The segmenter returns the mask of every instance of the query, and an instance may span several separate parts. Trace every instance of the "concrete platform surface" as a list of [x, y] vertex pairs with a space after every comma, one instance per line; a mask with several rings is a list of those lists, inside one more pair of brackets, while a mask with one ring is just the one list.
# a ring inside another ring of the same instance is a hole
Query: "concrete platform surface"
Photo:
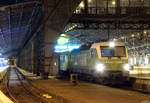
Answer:
[[150, 94], [143, 94], [139, 92], [132, 91], [115, 88], [111, 88], [111, 87], [104, 86], [97, 84], [93, 84], [84, 82], [80, 82], [78, 86], [74, 86], [68, 81], [61, 80], [55, 79], [52, 79], [48, 80], [38, 80], [34, 81], [35, 85], [36, 85], [41, 88], [43, 88], [43, 89], [56, 94], [72, 101], [74, 102], [72, 103], [150, 103]]
[[4, 93], [0, 91], [0, 103], [15, 103], [11, 101]]

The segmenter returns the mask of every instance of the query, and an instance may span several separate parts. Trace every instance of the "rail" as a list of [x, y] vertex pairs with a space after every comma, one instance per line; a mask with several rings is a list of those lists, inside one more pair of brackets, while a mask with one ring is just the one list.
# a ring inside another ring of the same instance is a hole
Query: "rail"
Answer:
[[10, 71], [10, 67], [8, 70], [8, 74], [7, 79], [5, 83], [5, 87], [7, 91], [7, 92], [12, 100], [15, 102], [13, 103], [19, 103], [18, 100], [16, 100], [12, 94], [11, 94], [9, 86], [9, 83], [10, 79], [9, 81], [10, 77], [9, 79]]
[[[10, 70], [9, 68], [9, 72], [8, 77], [6, 83], [6, 89], [8, 93], [11, 98], [15, 103], [19, 103], [20, 101], [16, 99], [14, 95], [16, 93], [12, 93], [12, 88], [11, 90], [10, 83], [11, 79], [10, 78], [10, 71], [14, 71], [14, 73], [16, 73], [17, 78], [19, 82], [21, 85], [20, 86], [24, 88], [24, 93], [25, 91], [27, 96], [28, 95], [29, 97], [29, 94], [31, 98], [32, 97], [33, 102], [34, 100], [41, 101], [41, 103], [52, 103], [49, 101], [45, 98], [44, 98], [37, 94], [35, 94], [35, 91], [33, 91], [30, 89], [31, 88], [26, 85], [25, 84], [23, 80], [26, 80], [22, 77], [23, 76], [19, 74], [15, 68], [11, 68]], [[23, 96], [25, 96], [24, 94]]]

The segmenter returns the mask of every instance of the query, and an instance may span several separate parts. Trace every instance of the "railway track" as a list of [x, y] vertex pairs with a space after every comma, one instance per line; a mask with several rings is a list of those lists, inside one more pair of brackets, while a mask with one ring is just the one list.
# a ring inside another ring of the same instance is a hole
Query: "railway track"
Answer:
[[12, 100], [16, 103], [30, 103], [28, 102], [32, 103], [53, 103], [54, 101], [52, 102], [52, 100], [47, 100], [49, 99], [42, 96], [44, 95], [42, 91], [42, 94], [40, 90], [39, 92], [37, 89], [30, 88], [32, 87], [28, 84], [28, 82], [24, 77], [24, 76], [20, 74], [16, 68], [11, 68], [10, 70], [9, 68], [8, 75], [5, 85], [7, 92], [7, 93]]
[[51, 93], [50, 93], [46, 91], [41, 88], [37, 87], [37, 85], [34, 85], [30, 79], [29, 79], [25, 76], [15, 67], [10, 69], [9, 68], [7, 79], [5, 85], [5, 87], [7, 91], [8, 96], [15, 102], [13, 103], [73, 103], [73, 102], [69, 100], [55, 94]]
[[37, 93], [38, 94], [40, 95], [45, 94], [46, 96], [49, 95], [51, 97], [50, 101], [51, 99], [51, 103], [75, 103], [67, 99], [62, 97], [63, 96], [59, 96], [51, 92], [48, 92], [41, 88], [37, 87], [38, 86], [34, 84], [33, 85], [32, 80], [28, 79], [25, 75], [24, 77], [24, 74], [17, 69], [17, 70], [20, 74], [21, 75], [23, 76], [26, 81], [27, 79], [27, 85], [30, 85], [31, 89], [35, 90]]

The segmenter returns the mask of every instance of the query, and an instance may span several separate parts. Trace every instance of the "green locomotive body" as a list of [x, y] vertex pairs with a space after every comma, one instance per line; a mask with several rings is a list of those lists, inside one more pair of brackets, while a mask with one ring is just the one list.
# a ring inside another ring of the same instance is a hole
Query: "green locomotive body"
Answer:
[[60, 70], [61, 72], [76, 73], [80, 74], [80, 76], [84, 78], [86, 77], [92, 79], [96, 79], [97, 81], [101, 81], [108, 80], [106, 81], [117, 80], [124, 80], [129, 74], [129, 70], [130, 66], [128, 64], [128, 55], [127, 50], [124, 43], [119, 42], [115, 42], [115, 46], [113, 47], [108, 46], [110, 45], [109, 42], [103, 42], [101, 43], [97, 43], [93, 44], [89, 50], [85, 50], [68, 53], [64, 53], [60, 55]]

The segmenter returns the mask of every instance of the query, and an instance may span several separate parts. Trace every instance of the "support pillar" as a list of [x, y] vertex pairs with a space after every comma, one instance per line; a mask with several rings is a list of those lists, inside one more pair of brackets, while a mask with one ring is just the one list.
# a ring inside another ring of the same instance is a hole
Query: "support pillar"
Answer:
[[57, 37], [56, 34], [58, 34], [58, 32], [53, 30], [46, 25], [45, 24], [44, 33], [44, 47], [45, 45], [44, 50], [44, 71], [42, 71], [42, 75], [41, 73], [43, 79], [48, 79], [48, 77], [50, 69], [53, 69], [53, 64], [52, 66], [53, 62], [53, 47]]
[[41, 73], [42, 79], [47, 79], [49, 74], [50, 69], [53, 69], [53, 48], [54, 44], [56, 41], [57, 37], [58, 37], [60, 32], [62, 32], [64, 28], [69, 20], [69, 19], [72, 15], [72, 14], [81, 1], [82, 0], [55, 0], [57, 1], [49, 0], [44, 0], [44, 18], [43, 19], [44, 23], [44, 46], [43, 50], [44, 54], [44, 60], [42, 64], [43, 66], [40, 71]]
[[84, 0], [85, 7], [84, 5], [85, 10], [85, 14], [88, 14], [88, 0]]
[[121, 0], [116, 0], [116, 13], [117, 15], [121, 14], [120, 1]]

